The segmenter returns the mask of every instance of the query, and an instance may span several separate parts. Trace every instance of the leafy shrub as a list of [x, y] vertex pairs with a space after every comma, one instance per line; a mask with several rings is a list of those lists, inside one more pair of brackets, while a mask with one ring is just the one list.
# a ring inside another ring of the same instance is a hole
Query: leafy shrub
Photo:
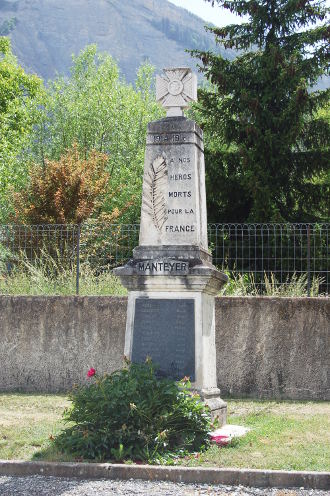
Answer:
[[15, 215], [14, 219], [15, 223], [48, 224], [60, 224], [81, 223], [100, 208], [109, 189], [109, 174], [105, 171], [108, 158], [106, 154], [92, 150], [88, 158], [83, 160], [80, 156], [77, 144], [73, 144], [71, 148], [57, 161], [46, 160], [44, 166], [34, 166], [30, 171], [30, 183], [19, 192], [14, 192], [14, 203]]
[[[65, 421], [75, 423], [60, 434], [55, 441], [56, 446], [62, 451], [71, 453], [80, 458], [100, 460], [121, 460], [165, 461], [181, 454], [203, 450], [208, 444], [208, 433], [211, 428], [211, 419], [205, 407], [198, 397], [189, 391], [190, 385], [186, 378], [178, 383], [168, 379], [158, 379], [150, 359], [144, 364], [131, 364], [126, 362], [126, 367], [109, 375], [91, 378], [92, 384], [74, 389], [70, 395], [72, 407], [64, 412]], [[90, 369], [89, 376], [94, 375], [94, 369]]]

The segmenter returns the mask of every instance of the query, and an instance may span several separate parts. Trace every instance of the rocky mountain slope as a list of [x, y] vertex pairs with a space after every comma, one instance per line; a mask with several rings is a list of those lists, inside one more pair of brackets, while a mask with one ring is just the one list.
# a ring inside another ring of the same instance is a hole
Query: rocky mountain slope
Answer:
[[143, 61], [148, 60], [159, 69], [171, 66], [196, 66], [196, 61], [185, 52], [185, 48], [215, 49], [213, 36], [204, 30], [204, 21], [185, 10], [177, 7], [166, 0], [0, 0], [0, 34], [11, 36], [14, 51], [22, 65], [30, 72], [36, 72], [45, 79], [52, 78], [56, 73], [67, 74], [71, 63], [71, 55], [78, 52], [89, 43], [96, 43], [100, 50], [109, 52], [119, 63], [122, 72], [130, 82], [135, 79], [136, 70]]

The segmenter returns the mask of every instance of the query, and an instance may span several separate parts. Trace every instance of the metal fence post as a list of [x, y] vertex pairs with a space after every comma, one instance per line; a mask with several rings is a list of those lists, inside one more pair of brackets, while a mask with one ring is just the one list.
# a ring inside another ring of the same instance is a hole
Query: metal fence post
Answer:
[[311, 289], [311, 281], [310, 264], [311, 260], [310, 257], [311, 253], [310, 246], [310, 225], [308, 225], [307, 228], [307, 296], [310, 297]]
[[80, 234], [81, 228], [80, 224], [78, 224], [77, 231], [77, 250], [76, 255], [77, 259], [76, 268], [76, 295], [79, 295], [79, 279], [80, 273], [79, 275], [80, 269]]

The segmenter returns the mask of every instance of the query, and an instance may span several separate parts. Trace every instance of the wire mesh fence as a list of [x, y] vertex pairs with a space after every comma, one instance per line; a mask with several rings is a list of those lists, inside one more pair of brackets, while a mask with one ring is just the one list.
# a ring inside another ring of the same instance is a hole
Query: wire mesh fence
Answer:
[[309, 295], [312, 284], [316, 277], [320, 283], [319, 291], [328, 295], [330, 282], [329, 278], [330, 270], [329, 246], [328, 242], [329, 232], [329, 224], [210, 224], [208, 228], [209, 236], [209, 244], [212, 251], [214, 264], [235, 274], [249, 274], [262, 295], [267, 280], [275, 280], [280, 285], [288, 285], [293, 277], [305, 276], [307, 285], [307, 291]]
[[[307, 294], [311, 295], [311, 288], [316, 277], [319, 285], [319, 293], [328, 295], [330, 286], [329, 247], [328, 241], [330, 224], [208, 224], [209, 248], [212, 252], [214, 264], [234, 277], [241, 276], [248, 277], [260, 294], [264, 293], [267, 283], [274, 279], [278, 285], [287, 285], [296, 277], [305, 277], [307, 286]], [[9, 278], [19, 267], [32, 267], [42, 264], [45, 271], [57, 275], [65, 269], [69, 269], [75, 281], [75, 290], [78, 294], [82, 268], [87, 266], [96, 277], [113, 268], [124, 264], [131, 258], [133, 248], [138, 245], [139, 224], [126, 225], [122, 224], [103, 225], [96, 222], [82, 225], [0, 225], [0, 276]]]

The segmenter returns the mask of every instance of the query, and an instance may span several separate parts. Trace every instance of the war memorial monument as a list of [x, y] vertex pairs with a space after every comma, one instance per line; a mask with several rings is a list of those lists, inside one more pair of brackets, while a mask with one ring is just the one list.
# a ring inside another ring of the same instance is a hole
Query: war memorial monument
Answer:
[[125, 344], [125, 355], [135, 362], [144, 362], [148, 355], [158, 367], [159, 374], [179, 380], [186, 376], [190, 378], [193, 387], [210, 408], [213, 416], [217, 416], [222, 424], [226, 422], [226, 404], [220, 397], [220, 392], [217, 386], [216, 367], [214, 298], [227, 280], [227, 276], [212, 265], [212, 257], [208, 250], [204, 160], [202, 131], [195, 122], [184, 117], [183, 110], [192, 101], [197, 101], [197, 77], [187, 68], [164, 69], [164, 75], [156, 77], [156, 97], [167, 110], [167, 117], [148, 124], [144, 171], [139, 246], [133, 250], [133, 258], [126, 265], [115, 270], [123, 285], [129, 290]]

